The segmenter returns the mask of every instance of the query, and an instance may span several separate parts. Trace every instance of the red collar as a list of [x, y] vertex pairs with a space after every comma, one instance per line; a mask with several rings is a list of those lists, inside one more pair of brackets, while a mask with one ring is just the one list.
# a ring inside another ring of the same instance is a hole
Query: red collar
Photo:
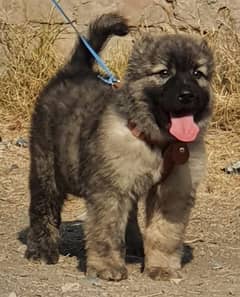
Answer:
[[[161, 149], [163, 157], [163, 162], [162, 173], [160, 181], [157, 183], [161, 183], [164, 182], [171, 173], [175, 165], [180, 165], [184, 164], [188, 161], [189, 157], [189, 151], [186, 143], [180, 142], [181, 141], [178, 141], [174, 142], [169, 142], [166, 146], [165, 148]], [[132, 134], [134, 136], [139, 139], [143, 141], [150, 146], [157, 146], [161, 147], [159, 141], [151, 139], [144, 132], [139, 130], [134, 122], [130, 121], [128, 121], [127, 127], [128, 127]]]

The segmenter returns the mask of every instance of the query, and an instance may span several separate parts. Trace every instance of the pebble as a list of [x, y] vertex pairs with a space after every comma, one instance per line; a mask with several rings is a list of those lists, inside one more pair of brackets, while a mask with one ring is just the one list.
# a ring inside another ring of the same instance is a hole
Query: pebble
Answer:
[[77, 283], [67, 283], [61, 287], [63, 293], [69, 292], [78, 291], [80, 288], [80, 284], [76, 282]]
[[11, 146], [11, 142], [7, 141], [1, 141], [0, 144], [0, 149], [3, 149], [1, 150], [6, 149], [7, 149]]
[[173, 278], [169, 280], [171, 281], [170, 282], [176, 285], [180, 284], [181, 281], [182, 283], [183, 279], [181, 278]]
[[223, 265], [219, 264], [221, 263], [214, 262], [212, 265], [212, 269], [215, 270], [219, 270], [223, 268]]
[[100, 283], [99, 278], [95, 277], [88, 277], [86, 278], [89, 283], [94, 286], [100, 286]]
[[17, 139], [15, 144], [20, 147], [27, 148], [28, 146], [28, 141], [21, 137]]
[[240, 174], [240, 161], [238, 161], [233, 164], [231, 164], [224, 168], [222, 170], [228, 174]]

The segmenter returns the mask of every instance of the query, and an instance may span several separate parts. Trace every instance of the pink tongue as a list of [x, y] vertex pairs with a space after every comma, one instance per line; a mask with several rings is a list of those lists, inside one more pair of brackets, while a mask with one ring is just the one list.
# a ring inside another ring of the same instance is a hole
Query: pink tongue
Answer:
[[181, 141], [186, 142], [191, 142], [195, 140], [199, 132], [199, 128], [196, 123], [195, 123], [192, 115], [188, 115], [190, 116], [179, 117], [177, 118], [171, 117], [171, 126], [169, 130], [170, 134], [171, 134], [176, 138]]

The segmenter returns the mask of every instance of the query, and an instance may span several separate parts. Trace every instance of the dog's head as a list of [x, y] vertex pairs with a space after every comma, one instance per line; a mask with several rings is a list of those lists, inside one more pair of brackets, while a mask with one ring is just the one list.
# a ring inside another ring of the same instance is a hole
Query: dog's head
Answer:
[[198, 134], [199, 130], [204, 127], [211, 113], [212, 106], [211, 89], [210, 85], [213, 71], [213, 57], [211, 51], [205, 41], [188, 37], [188, 36], [178, 34], [176, 35], [166, 35], [159, 37], [145, 37], [135, 45], [132, 55], [129, 61], [129, 66], [126, 78], [131, 86], [132, 92], [140, 100], [144, 101], [145, 106], [147, 106], [160, 130], [167, 132], [179, 140], [188, 142], [194, 141]]

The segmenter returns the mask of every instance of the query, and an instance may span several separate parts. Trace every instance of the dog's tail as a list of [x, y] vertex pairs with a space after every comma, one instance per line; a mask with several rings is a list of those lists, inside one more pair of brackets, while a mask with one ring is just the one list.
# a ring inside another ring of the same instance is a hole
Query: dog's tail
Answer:
[[[105, 14], [97, 18], [94, 22], [90, 24], [88, 35], [88, 41], [92, 48], [98, 53], [102, 48], [107, 39], [112, 35], [123, 36], [128, 34], [129, 30], [128, 24], [126, 19], [120, 15], [115, 13], [108, 13], [110, 14]], [[72, 74], [74, 74], [89, 71], [93, 72], [92, 68], [94, 61], [94, 59], [88, 50], [85, 46], [80, 37], [69, 63], [65, 69]]]

